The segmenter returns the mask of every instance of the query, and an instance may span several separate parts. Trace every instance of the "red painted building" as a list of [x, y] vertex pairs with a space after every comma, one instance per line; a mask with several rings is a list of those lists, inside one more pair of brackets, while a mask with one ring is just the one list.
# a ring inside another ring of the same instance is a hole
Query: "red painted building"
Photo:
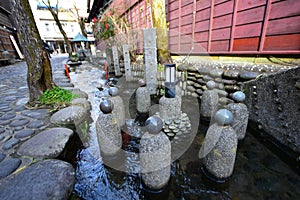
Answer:
[[[212, 55], [228, 55], [232, 54], [253, 55], [271, 54], [294, 55], [300, 55], [300, 0], [166, 0], [167, 21], [169, 22], [169, 44], [171, 52], [175, 54], [185, 54], [189, 53], [196, 54], [208, 53]], [[124, 17], [132, 26], [132, 28], [144, 28], [151, 27], [151, 4], [152, 0], [114, 0], [108, 7], [117, 9], [121, 17]], [[97, 4], [96, 0], [93, 5]]]

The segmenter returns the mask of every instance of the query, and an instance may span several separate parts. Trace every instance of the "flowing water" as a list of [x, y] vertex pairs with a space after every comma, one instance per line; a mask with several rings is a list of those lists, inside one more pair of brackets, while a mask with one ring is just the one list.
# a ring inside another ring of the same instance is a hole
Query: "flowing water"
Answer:
[[[152, 199], [239, 199], [243, 200], [248, 199], [299, 199], [300, 195], [300, 178], [299, 174], [293, 170], [250, 133], [248, 131], [244, 140], [239, 143], [234, 171], [234, 173], [226, 183], [220, 184], [213, 182], [206, 178], [201, 169], [201, 162], [198, 156], [199, 151], [207, 129], [207, 125], [199, 124], [199, 117], [193, 108], [190, 103], [192, 97], [184, 98], [184, 102], [182, 108], [188, 115], [192, 123], [196, 122], [197, 126], [193, 128], [197, 133], [193, 139], [192, 143], [182, 156], [171, 164], [171, 178], [167, 187], [163, 191], [157, 192], [149, 191], [142, 185], [140, 174], [135, 172], [139, 167], [137, 154], [139, 147], [139, 138], [131, 137], [127, 138], [126, 143], [123, 147], [125, 154], [125, 165], [135, 168], [127, 172], [119, 171], [105, 165], [100, 154], [95, 127], [95, 123], [100, 112], [98, 106], [105, 92], [101, 92], [96, 88], [105, 83], [101, 77], [102, 71], [100, 68], [89, 65], [82, 65], [77, 68], [76, 71], [71, 73], [71, 78], [75, 86], [88, 93], [92, 106], [91, 116], [94, 122], [90, 124], [90, 141], [87, 147], [78, 151], [76, 173], [76, 181], [74, 193], [82, 199]], [[126, 95], [130, 97], [131, 93], [125, 91]], [[133, 107], [129, 105], [129, 110]]]

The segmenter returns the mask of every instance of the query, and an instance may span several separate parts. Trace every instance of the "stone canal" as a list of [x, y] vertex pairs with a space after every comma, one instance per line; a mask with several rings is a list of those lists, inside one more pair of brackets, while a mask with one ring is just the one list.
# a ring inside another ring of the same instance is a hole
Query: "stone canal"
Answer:
[[[78, 150], [76, 161], [76, 181], [73, 193], [73, 198], [90, 199], [212, 199], [297, 199], [300, 195], [300, 182], [299, 169], [282, 160], [274, 151], [266, 146], [264, 141], [257, 137], [258, 133], [248, 129], [245, 138], [238, 143], [236, 160], [232, 176], [224, 183], [216, 183], [206, 177], [201, 167], [202, 163], [198, 156], [209, 124], [200, 119], [200, 105], [196, 95], [182, 96], [182, 114], [187, 116], [190, 123], [190, 134], [168, 135], [171, 141], [172, 152], [171, 177], [166, 187], [159, 191], [149, 191], [142, 181], [140, 173], [140, 162], [139, 153], [141, 136], [146, 129], [135, 124], [134, 120], [136, 111], [135, 90], [139, 87], [137, 82], [125, 82], [124, 77], [120, 78], [117, 84], [119, 94], [124, 100], [126, 121], [122, 129], [122, 156], [114, 160], [118, 162], [107, 162], [99, 150], [96, 127], [95, 123], [100, 113], [99, 105], [101, 101], [108, 98], [109, 94], [103, 74], [103, 68], [89, 64], [84, 64], [71, 71], [71, 79], [75, 87], [87, 93], [92, 106], [91, 114], [92, 122], [89, 129], [90, 139], [83, 149]], [[150, 114], [155, 115], [159, 111], [158, 99], [151, 102]]]

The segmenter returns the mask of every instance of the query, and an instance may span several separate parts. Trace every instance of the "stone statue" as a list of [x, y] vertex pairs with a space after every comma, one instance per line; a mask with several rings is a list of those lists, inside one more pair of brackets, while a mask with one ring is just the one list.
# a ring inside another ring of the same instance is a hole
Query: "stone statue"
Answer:
[[227, 105], [227, 109], [231, 111], [232, 112], [234, 117], [233, 121], [232, 126], [236, 133], [239, 140], [240, 140], [244, 139], [245, 136], [248, 123], [249, 112], [245, 104], [243, 103], [242, 103], [245, 99], [245, 95], [243, 92], [239, 91], [238, 91], [234, 93], [233, 93], [232, 97], [235, 102], [236, 103], [231, 103]]
[[112, 113], [114, 106], [114, 105], [111, 100], [103, 100], [100, 104], [100, 109], [102, 112], [99, 116], [96, 122], [96, 130], [98, 138], [98, 141], [101, 152], [108, 156], [113, 155], [114, 155], [121, 149], [122, 145], [122, 140], [120, 127], [118, 124], [117, 120]]
[[157, 116], [152, 116], [146, 120], [146, 126], [147, 132], [142, 137], [140, 143], [140, 158], [142, 178], [143, 183], [150, 189], [155, 190], [163, 189], [162, 188], [167, 185], [170, 178], [171, 158], [171, 144], [168, 138], [162, 131], [163, 123], [161, 119]]
[[206, 83], [208, 90], [204, 91], [202, 96], [201, 103], [200, 113], [202, 117], [209, 118], [211, 118], [213, 115], [218, 106], [219, 97], [217, 92], [213, 89], [216, 87], [216, 83], [213, 81], [209, 81]]
[[215, 113], [215, 119], [216, 123], [212, 124], [209, 128], [206, 135], [205, 140], [200, 150], [199, 155], [200, 158], [203, 158], [204, 171], [210, 175], [218, 180], [224, 181], [232, 175], [234, 167], [238, 142], [237, 135], [233, 129], [230, 125], [233, 121], [233, 114], [229, 110], [225, 109], [221, 109]]

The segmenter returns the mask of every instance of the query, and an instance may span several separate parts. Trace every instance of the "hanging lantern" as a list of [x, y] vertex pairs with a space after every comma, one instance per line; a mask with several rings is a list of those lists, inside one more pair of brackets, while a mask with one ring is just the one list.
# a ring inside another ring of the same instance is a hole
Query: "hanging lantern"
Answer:
[[176, 65], [174, 64], [166, 64], [164, 65], [165, 69], [165, 97], [168, 98], [175, 98], [175, 94], [176, 76]]

